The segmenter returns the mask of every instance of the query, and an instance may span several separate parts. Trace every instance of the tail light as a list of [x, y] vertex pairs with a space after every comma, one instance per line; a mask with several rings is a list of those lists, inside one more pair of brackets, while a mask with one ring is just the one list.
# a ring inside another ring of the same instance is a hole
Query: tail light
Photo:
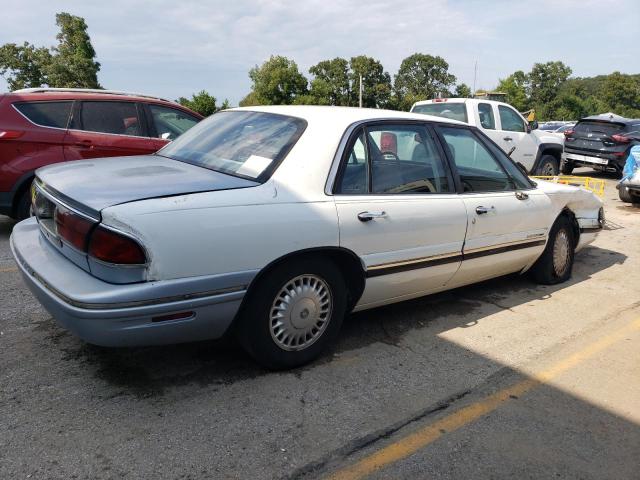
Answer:
[[57, 234], [63, 239], [79, 250], [86, 251], [86, 245], [88, 234], [95, 223], [58, 205], [55, 209], [54, 220]]
[[573, 134], [574, 132], [575, 131], [571, 129], [569, 130], [564, 131], [565, 138], [566, 137], [567, 137]]
[[24, 133], [23, 131], [11, 130], [0, 130], [0, 140], [7, 140], [16, 139], [22, 136]]
[[146, 263], [146, 256], [142, 248], [136, 241], [129, 237], [100, 226], [97, 226], [94, 230], [89, 241], [88, 252], [90, 256], [102, 261], [114, 264], [142, 264]]
[[631, 139], [632, 138], [623, 135], [615, 134], [611, 136], [612, 140], [619, 143], [630, 143]]

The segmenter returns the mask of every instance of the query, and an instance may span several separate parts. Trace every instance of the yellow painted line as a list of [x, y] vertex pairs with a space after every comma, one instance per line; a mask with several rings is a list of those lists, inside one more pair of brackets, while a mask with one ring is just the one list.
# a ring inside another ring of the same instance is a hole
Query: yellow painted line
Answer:
[[354, 464], [338, 471], [329, 476], [329, 480], [354, 480], [363, 478], [393, 463], [403, 459], [434, 442], [445, 434], [456, 430], [474, 421], [496, 409], [513, 396], [520, 396], [537, 386], [551, 380], [621, 340], [630, 333], [640, 329], [640, 317], [624, 327], [604, 337], [546, 369], [534, 374], [529, 378], [493, 394], [482, 400], [462, 408], [439, 420], [373, 453]]
[[4, 268], [0, 268], [0, 273], [11, 272], [17, 272], [18, 270], [18, 268], [16, 267], [2, 267]]

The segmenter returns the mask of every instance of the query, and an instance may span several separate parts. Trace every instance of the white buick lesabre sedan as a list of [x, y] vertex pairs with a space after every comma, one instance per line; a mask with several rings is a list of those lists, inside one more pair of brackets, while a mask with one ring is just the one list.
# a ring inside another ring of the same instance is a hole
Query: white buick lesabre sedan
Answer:
[[534, 280], [550, 285], [570, 278], [575, 252], [593, 240], [603, 224], [602, 202], [590, 192], [575, 187], [532, 181], [489, 139], [473, 127], [441, 118], [381, 110], [302, 106], [239, 108], [212, 115], [154, 155], [70, 162], [39, 169], [33, 187], [34, 217], [15, 225], [11, 238], [12, 251], [29, 287], [58, 322], [88, 342], [108, 346], [163, 344], [216, 338], [231, 330], [260, 363], [272, 368], [291, 368], [314, 359], [336, 338], [345, 314], [454, 288], [513, 272], [529, 272]]

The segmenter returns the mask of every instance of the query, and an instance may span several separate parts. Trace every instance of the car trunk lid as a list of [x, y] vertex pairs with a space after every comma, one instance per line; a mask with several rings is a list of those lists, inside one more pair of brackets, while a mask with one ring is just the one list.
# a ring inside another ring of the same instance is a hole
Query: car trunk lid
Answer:
[[237, 177], [156, 155], [145, 155], [60, 163], [39, 169], [36, 174], [40, 186], [53, 196], [73, 208], [97, 219], [102, 209], [115, 205], [147, 199], [211, 191], [245, 188], [258, 185], [255, 181]]
[[571, 149], [577, 149], [592, 152], [610, 152], [612, 153], [625, 150], [628, 145], [616, 141], [612, 136], [623, 134], [626, 126], [622, 123], [603, 121], [582, 121], [575, 125], [572, 133], [567, 135], [565, 145]]

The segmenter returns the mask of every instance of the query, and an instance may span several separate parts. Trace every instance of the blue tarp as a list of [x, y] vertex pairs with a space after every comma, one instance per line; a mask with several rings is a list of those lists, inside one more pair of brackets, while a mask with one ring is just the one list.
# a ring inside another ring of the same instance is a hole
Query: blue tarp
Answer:
[[634, 174], [640, 167], [640, 145], [636, 145], [631, 148], [630, 153], [626, 161], [623, 171], [623, 177], [621, 181], [627, 180], [631, 178]]

